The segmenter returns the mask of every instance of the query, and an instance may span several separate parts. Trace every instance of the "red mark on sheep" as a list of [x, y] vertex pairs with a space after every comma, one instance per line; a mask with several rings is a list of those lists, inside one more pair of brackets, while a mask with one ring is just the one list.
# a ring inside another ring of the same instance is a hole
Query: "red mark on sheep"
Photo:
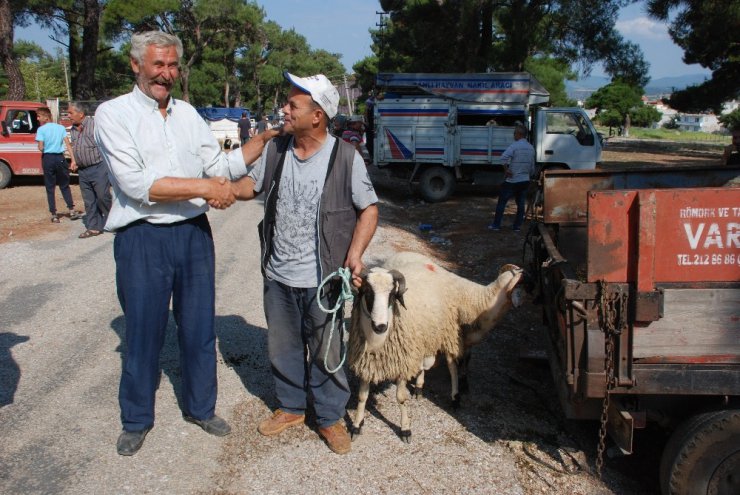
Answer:
[[426, 269], [435, 273], [436, 269], [435, 265], [429, 263], [425, 265]]

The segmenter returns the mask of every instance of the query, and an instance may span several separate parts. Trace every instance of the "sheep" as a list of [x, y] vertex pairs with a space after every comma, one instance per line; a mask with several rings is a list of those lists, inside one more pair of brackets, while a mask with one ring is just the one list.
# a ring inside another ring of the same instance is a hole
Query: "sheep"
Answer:
[[518, 306], [520, 299], [519, 292], [514, 289], [522, 277], [524, 271], [513, 265], [505, 265], [496, 280], [486, 287], [453, 274], [421, 254], [404, 252], [391, 257], [382, 267], [370, 270], [363, 278], [363, 283], [352, 310], [348, 349], [348, 360], [351, 369], [360, 380], [358, 405], [350, 430], [353, 439], [361, 433], [370, 384], [390, 380], [396, 383], [396, 396], [401, 412], [400, 439], [410, 442], [411, 431], [407, 405], [408, 395], [407, 382], [415, 378], [416, 392], [420, 394], [424, 381], [424, 372], [433, 365], [438, 354], [444, 354], [451, 376], [451, 396], [454, 405], [459, 402], [457, 360], [463, 356], [466, 349], [482, 340], [493, 328], [513, 304]]

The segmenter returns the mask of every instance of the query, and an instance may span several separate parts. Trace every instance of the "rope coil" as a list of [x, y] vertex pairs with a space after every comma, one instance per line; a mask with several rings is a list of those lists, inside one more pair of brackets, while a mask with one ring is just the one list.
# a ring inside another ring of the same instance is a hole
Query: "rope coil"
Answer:
[[[330, 349], [336, 321], [337, 314], [341, 309], [346, 301], [352, 301], [354, 298], [352, 291], [351, 281], [352, 273], [348, 268], [340, 268], [326, 277], [319, 286], [317, 294], [321, 294], [322, 288], [329, 282], [336, 277], [340, 278], [341, 286], [340, 293], [333, 308], [329, 309], [325, 308], [322, 303], [320, 297], [317, 298], [319, 308], [326, 313], [332, 313], [332, 319], [328, 342], [325, 348], [324, 359], [324, 367], [328, 373], [333, 374], [343, 367], [346, 357], [347, 351], [346, 346], [343, 350], [340, 361], [336, 368], [331, 369], [328, 365], [328, 355]], [[344, 319], [343, 318], [341, 324], [340, 347], [345, 340], [345, 336], [346, 332]]]

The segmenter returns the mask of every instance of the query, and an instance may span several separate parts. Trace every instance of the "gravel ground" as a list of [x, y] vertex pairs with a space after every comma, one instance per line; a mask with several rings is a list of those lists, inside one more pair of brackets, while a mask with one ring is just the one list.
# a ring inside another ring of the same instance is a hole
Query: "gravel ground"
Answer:
[[[129, 459], [115, 453], [115, 442], [120, 430], [117, 401], [123, 322], [115, 291], [111, 234], [78, 241], [81, 223], [65, 221], [50, 229], [44, 206], [43, 187], [33, 181], [0, 192], [0, 437], [0, 493], [172, 493], [223, 494], [272, 493], [374, 493], [611, 494], [656, 493], [656, 457], [664, 438], [649, 436], [644, 454], [607, 461], [603, 482], [591, 475], [597, 427], [594, 423], [572, 423], [563, 418], [546, 364], [541, 360], [539, 308], [529, 305], [511, 311], [493, 334], [474, 350], [471, 372], [471, 391], [457, 411], [450, 408], [448, 374], [443, 366], [429, 372], [424, 397], [411, 402], [413, 440], [407, 445], [397, 438], [400, 416], [392, 384], [373, 388], [363, 431], [346, 457], [332, 454], [319, 438], [310, 417], [306, 427], [292, 429], [277, 438], [265, 438], [256, 433], [256, 423], [275, 407], [268, 361], [255, 228], [261, 216], [261, 202], [239, 204], [229, 210], [210, 213], [217, 248], [217, 311], [219, 399], [216, 411], [230, 421], [235, 431], [224, 439], [212, 437], [182, 419], [178, 403], [179, 373], [177, 344], [172, 321], [162, 355], [162, 381], [157, 395], [156, 422], [141, 451]], [[458, 273], [483, 283], [489, 281], [502, 263], [521, 260], [521, 236], [485, 231], [496, 196], [461, 194], [445, 206], [423, 204], [401, 187], [379, 179], [381, 225], [365, 257], [367, 265], [376, 265], [400, 249], [425, 252]], [[435, 223], [435, 232], [421, 234], [415, 226], [422, 221]], [[353, 395], [348, 408], [353, 414], [357, 399]]]
[[[123, 459], [115, 453], [115, 441], [120, 430], [116, 393], [120, 370], [123, 323], [115, 292], [111, 234], [80, 241], [72, 224], [44, 239], [0, 244], [0, 297], [3, 309], [0, 315], [0, 378], [3, 390], [0, 411], [0, 493], [294, 493], [312, 491], [327, 493], [523, 493], [513, 455], [505, 445], [472, 433], [442, 404], [436, 404], [434, 396], [413, 404], [414, 438], [409, 446], [398, 440], [392, 427], [400, 419], [392, 390], [382, 389], [371, 409], [365, 430], [349, 455], [340, 457], [326, 449], [311, 424], [270, 440], [256, 433], [256, 423], [275, 406], [265, 349], [266, 337], [255, 231], [261, 205], [257, 202], [210, 214], [217, 244], [217, 309], [219, 396], [217, 411], [232, 422], [234, 433], [225, 439], [214, 438], [182, 420], [177, 401], [179, 374], [173, 324], [162, 354], [163, 379], [157, 395], [156, 424], [138, 455]], [[368, 260], [383, 259], [389, 254], [387, 239], [397, 233], [381, 229], [369, 252]]]

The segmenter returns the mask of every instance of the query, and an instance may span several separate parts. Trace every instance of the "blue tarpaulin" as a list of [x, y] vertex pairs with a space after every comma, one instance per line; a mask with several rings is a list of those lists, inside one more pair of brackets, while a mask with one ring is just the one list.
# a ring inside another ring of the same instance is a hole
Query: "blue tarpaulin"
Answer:
[[234, 108], [212, 107], [204, 107], [202, 108], [197, 108], [198, 113], [207, 121], [217, 121], [227, 119], [233, 122], [238, 122], [241, 118], [242, 112], [247, 112], [247, 118], [250, 118], [250, 113], [248, 109], [244, 108]]

